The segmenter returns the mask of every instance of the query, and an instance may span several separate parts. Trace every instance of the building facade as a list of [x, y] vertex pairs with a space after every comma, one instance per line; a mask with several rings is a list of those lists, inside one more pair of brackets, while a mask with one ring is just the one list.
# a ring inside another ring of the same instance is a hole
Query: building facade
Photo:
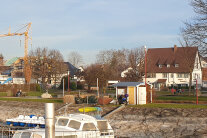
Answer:
[[153, 84], [154, 88], [161, 89], [159, 88], [173, 86], [184, 87], [189, 86], [189, 82], [191, 81], [192, 82], [192, 86], [196, 84], [196, 80], [199, 87], [202, 85], [202, 72], [200, 59], [197, 47], [179, 47], [175, 46], [172, 48], [160, 48], [148, 49], [147, 54], [147, 82]]

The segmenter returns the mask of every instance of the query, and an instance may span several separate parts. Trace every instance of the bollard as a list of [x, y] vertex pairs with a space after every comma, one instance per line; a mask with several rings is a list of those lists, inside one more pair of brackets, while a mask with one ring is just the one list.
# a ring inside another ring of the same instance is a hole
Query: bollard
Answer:
[[54, 103], [45, 103], [45, 118], [46, 116], [45, 121], [45, 137], [48, 138], [55, 138], [55, 124], [54, 119], [55, 121], [54, 110]]

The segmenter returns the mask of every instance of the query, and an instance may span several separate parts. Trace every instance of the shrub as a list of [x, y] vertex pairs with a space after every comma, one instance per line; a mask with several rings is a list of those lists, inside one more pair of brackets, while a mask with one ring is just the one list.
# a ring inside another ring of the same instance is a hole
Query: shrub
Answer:
[[77, 88], [76, 83], [75, 82], [71, 82], [70, 85], [70, 89], [72, 90], [76, 90]]
[[41, 91], [41, 88], [39, 84], [36, 84], [36, 91]]

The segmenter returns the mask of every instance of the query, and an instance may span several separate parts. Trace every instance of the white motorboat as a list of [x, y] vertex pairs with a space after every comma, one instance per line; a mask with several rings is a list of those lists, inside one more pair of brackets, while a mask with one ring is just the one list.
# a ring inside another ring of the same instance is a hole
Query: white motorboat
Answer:
[[[84, 114], [70, 114], [67, 116], [58, 116], [56, 117], [55, 128], [55, 138], [100, 138], [104, 137], [105, 138], [114, 138], [114, 132], [107, 120], [101, 119], [97, 119], [91, 116]], [[36, 128], [38, 127], [31, 129], [19, 130], [14, 133], [13, 138], [23, 138], [21, 137], [30, 138], [45, 138], [45, 128]]]

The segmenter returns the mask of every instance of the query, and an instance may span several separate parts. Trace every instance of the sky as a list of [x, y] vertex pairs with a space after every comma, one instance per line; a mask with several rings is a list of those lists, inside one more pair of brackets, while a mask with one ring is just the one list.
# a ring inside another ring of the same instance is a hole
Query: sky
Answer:
[[[83, 65], [94, 63], [96, 60], [96, 56], [100, 50], [104, 50], [141, 47], [145, 45], [149, 48], [156, 48], [173, 47], [175, 44], [179, 46], [180, 33], [180, 29], [184, 26], [183, 22], [188, 20], [194, 17], [194, 13], [189, 0], [6, 0], [1, 2], [0, 6], [1, 10], [0, 34], [8, 33], [9, 26], [11, 28], [11, 32], [15, 32], [21, 28], [27, 23], [32, 22], [32, 26], [30, 30], [30, 35], [32, 38], [32, 45], [29, 45], [29, 50], [39, 47], [46, 47], [49, 49], [58, 49], [63, 55], [66, 62], [70, 52], [78, 52], [83, 58]], [[23, 57], [24, 53], [24, 36], [14, 36], [10, 37], [0, 37], [0, 51], [6, 59], [14, 57]], [[18, 32], [25, 32], [24, 28]]]

